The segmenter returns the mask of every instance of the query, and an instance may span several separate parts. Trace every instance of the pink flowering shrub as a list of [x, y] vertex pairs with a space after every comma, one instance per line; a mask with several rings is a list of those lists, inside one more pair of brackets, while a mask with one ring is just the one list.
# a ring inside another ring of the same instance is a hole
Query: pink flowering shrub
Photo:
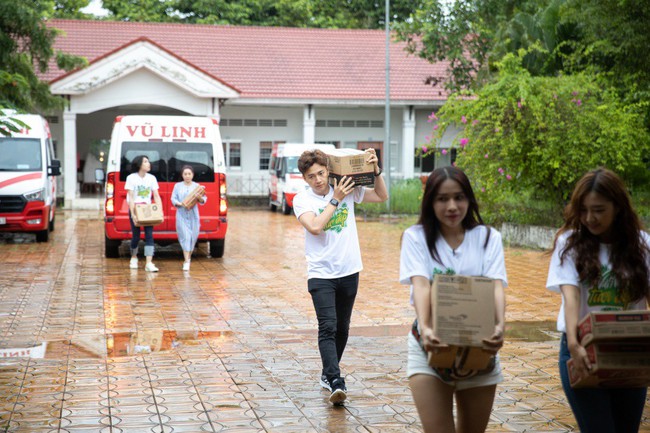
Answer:
[[498, 204], [507, 196], [515, 198], [525, 193], [536, 199], [555, 203], [559, 211], [578, 178], [588, 170], [600, 166], [607, 166], [623, 176], [645, 170], [644, 157], [650, 154], [650, 137], [643, 123], [644, 104], [630, 105], [623, 104], [615, 92], [601, 86], [601, 81], [590, 75], [563, 75], [555, 77], [532, 77], [521, 65], [521, 57], [508, 53], [499, 65], [500, 71], [497, 79], [474, 94], [454, 94], [441, 109], [430, 117], [435, 123], [423, 154], [434, 152], [444, 155], [448, 150], [438, 148], [441, 138], [450, 126], [462, 130], [453, 141], [452, 147], [456, 149], [458, 166], [465, 170], [474, 183], [482, 202]]

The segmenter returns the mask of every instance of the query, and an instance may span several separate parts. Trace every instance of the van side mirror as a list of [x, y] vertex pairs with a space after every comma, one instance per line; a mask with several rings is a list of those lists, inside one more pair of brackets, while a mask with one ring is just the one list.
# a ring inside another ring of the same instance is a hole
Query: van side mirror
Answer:
[[48, 174], [53, 176], [57, 176], [61, 175], [61, 164], [59, 160], [55, 160], [53, 159], [48, 167]]
[[95, 170], [95, 179], [96, 183], [103, 183], [105, 179], [105, 173], [103, 169], [102, 168], [98, 168], [96, 169]]

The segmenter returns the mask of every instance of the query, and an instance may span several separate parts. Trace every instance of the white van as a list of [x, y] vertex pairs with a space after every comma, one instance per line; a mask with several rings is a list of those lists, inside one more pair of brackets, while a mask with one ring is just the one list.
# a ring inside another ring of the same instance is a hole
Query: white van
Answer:
[[194, 167], [194, 181], [204, 186], [208, 201], [200, 210], [200, 226], [199, 241], [208, 241], [211, 257], [222, 257], [224, 253], [225, 239], [227, 229], [226, 170], [221, 137], [217, 120], [208, 117], [139, 115], [135, 116], [118, 116], [114, 122], [107, 164], [105, 196], [105, 257], [118, 257], [121, 241], [131, 239], [131, 232], [125, 186], [126, 177], [131, 173], [131, 162], [137, 155], [146, 155], [151, 163], [151, 173], [157, 179], [165, 217], [164, 222], [154, 228], [154, 241], [164, 246], [178, 241], [176, 229], [176, 212], [171, 203], [171, 196], [175, 184], [182, 181], [181, 169], [185, 164]]
[[10, 136], [0, 135], [0, 232], [35, 232], [37, 242], [48, 242], [49, 233], [54, 230], [56, 203], [56, 176], [60, 176], [60, 161], [56, 160], [49, 126], [43, 116], [32, 114], [17, 114], [13, 111], [4, 110], [3, 122], [15, 119], [24, 124], [18, 132], [3, 131]]
[[299, 158], [304, 151], [308, 150], [319, 149], [325, 151], [329, 149], [335, 149], [335, 145], [329, 144], [280, 143], [273, 146], [269, 166], [270, 177], [268, 189], [269, 201], [269, 206], [270, 210], [275, 211], [277, 207], [280, 207], [283, 214], [287, 215], [292, 212], [293, 204], [293, 199], [298, 192], [307, 188], [307, 184], [304, 180], [298, 168], [297, 163]]

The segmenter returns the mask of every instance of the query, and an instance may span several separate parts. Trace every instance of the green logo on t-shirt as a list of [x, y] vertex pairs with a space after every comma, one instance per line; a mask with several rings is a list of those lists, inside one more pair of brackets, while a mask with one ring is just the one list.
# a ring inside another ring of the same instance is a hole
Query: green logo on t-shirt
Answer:
[[446, 268], [444, 271], [438, 268], [436, 268], [434, 267], [433, 273], [434, 277], [436, 275], [455, 275], [456, 273], [454, 269], [450, 268]]
[[151, 188], [147, 186], [143, 185], [136, 185], [135, 188], [135, 194], [137, 197], [146, 199], [151, 196]]
[[[347, 226], [347, 220], [349, 213], [348, 207], [346, 203], [342, 203], [340, 207], [338, 208], [325, 226], [323, 231], [332, 230], [340, 234], [343, 228]], [[319, 210], [322, 214], [324, 208]]]
[[605, 307], [604, 310], [619, 310], [626, 307], [627, 302], [621, 298], [620, 294], [617, 289], [618, 285], [615, 275], [610, 268], [603, 265], [601, 268], [601, 278], [597, 286], [589, 288], [587, 303], [590, 307], [597, 306]]

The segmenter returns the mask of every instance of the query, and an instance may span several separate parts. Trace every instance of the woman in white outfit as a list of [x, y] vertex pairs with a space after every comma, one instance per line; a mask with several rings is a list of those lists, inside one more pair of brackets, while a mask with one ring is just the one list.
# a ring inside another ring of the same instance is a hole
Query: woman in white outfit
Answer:
[[[183, 181], [176, 184], [174, 187], [171, 200], [173, 205], [177, 208], [176, 221], [176, 228], [179, 241], [183, 251], [184, 258], [183, 271], [189, 271], [192, 253], [198, 238], [200, 226], [199, 211], [196, 205], [185, 207], [183, 201], [194, 189], [201, 186], [193, 181], [194, 171], [192, 166], [184, 165], [181, 170]], [[208, 200], [205, 195], [199, 199], [199, 203], [203, 204]]]

